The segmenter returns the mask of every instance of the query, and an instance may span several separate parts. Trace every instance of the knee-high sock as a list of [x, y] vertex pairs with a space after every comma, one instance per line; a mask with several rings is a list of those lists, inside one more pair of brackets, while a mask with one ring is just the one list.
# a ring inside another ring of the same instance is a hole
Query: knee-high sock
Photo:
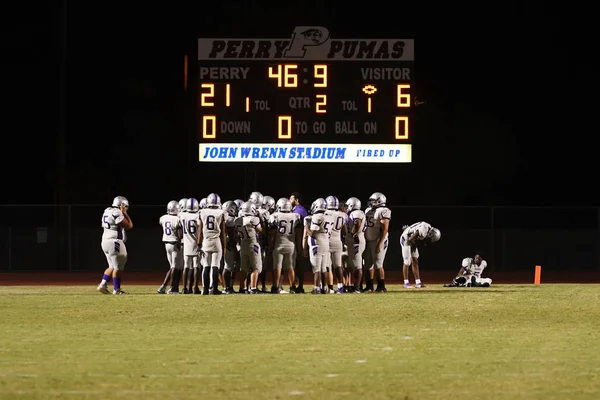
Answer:
[[203, 289], [206, 291], [210, 290], [211, 270], [212, 269], [208, 266], [204, 266], [206, 267], [203, 267], [203, 274], [202, 279], [203, 285]]

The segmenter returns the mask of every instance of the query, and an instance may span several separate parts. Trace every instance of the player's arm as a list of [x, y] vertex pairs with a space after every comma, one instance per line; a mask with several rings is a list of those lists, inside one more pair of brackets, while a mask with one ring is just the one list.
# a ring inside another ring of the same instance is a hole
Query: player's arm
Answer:
[[344, 223], [342, 227], [341, 232], [342, 236], [346, 236], [348, 232], [347, 223]]
[[223, 255], [224, 258], [226, 251], [226, 245], [227, 229], [226, 225], [225, 220], [226, 219], [222, 218], [220, 226], [220, 237]]
[[303, 248], [303, 231], [302, 227], [301, 222], [298, 222], [295, 227], [294, 229], [295, 233], [295, 245], [297, 250], [295, 251], [299, 251], [299, 249]]
[[311, 236], [309, 226], [307, 225], [308, 226], [304, 226], [303, 232], [302, 247], [304, 251], [304, 255], [307, 256], [308, 256], [308, 250], [309, 252], [308, 245], [308, 237]]
[[203, 241], [203, 223], [202, 219], [199, 219], [198, 230], [197, 238], [197, 242], [198, 246], [201, 246]]
[[381, 233], [378, 242], [378, 243], [377, 247], [380, 251], [384, 240], [387, 236], [389, 229], [389, 224], [390, 220], [387, 218], [385, 218], [380, 221], [381, 225]]
[[355, 238], [360, 232], [360, 228], [362, 221], [361, 219], [355, 219], [353, 222], [352, 230], [352, 234]]
[[119, 207], [124, 218], [123, 219], [118, 225], [123, 228], [127, 230], [131, 229], [133, 228], [133, 224], [131, 219], [127, 212], [127, 208], [122, 205]]

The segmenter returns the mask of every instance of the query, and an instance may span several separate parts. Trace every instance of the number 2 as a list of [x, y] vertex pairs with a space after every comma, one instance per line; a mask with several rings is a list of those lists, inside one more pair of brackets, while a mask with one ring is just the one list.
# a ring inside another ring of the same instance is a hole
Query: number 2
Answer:
[[321, 95], [316, 95], [316, 99], [315, 108], [316, 113], [326, 113], [327, 111], [325, 107], [326, 107], [327, 101], [327, 95], [323, 94]]
[[107, 221], [108, 215], [104, 215], [103, 218], [103, 223], [106, 224], [106, 229], [110, 229], [110, 223]]
[[209, 88], [208, 92], [201, 93], [200, 105], [203, 107], [213, 107], [215, 103], [211, 100], [214, 98], [214, 93], [215, 85], [212, 83], [204, 83], [200, 85], [202, 89]]

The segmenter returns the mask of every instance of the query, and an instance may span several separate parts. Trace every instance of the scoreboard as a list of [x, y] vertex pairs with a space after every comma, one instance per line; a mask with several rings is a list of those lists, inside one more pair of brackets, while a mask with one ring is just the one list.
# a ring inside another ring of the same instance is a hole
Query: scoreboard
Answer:
[[270, 39], [198, 38], [197, 136], [199, 141], [199, 161], [204, 162], [322, 162], [411, 163], [411, 140], [414, 134], [413, 108], [414, 39], [333, 39], [326, 27], [310, 26], [296, 26], [289, 38]]

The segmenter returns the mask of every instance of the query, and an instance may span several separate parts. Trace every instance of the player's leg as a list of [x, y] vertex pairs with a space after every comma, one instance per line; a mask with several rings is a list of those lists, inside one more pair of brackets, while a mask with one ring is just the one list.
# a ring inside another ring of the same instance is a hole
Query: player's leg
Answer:
[[248, 292], [248, 285], [250, 274], [250, 261], [248, 255], [242, 250], [240, 250], [240, 263], [239, 286], [239, 293], [244, 294]]
[[304, 293], [304, 282], [305, 266], [308, 260], [304, 255], [304, 251], [301, 248], [296, 251], [295, 274], [295, 280], [294, 291], [297, 293]]
[[202, 291], [202, 295], [210, 295], [211, 279], [211, 269], [210, 264], [212, 261], [212, 251], [204, 251], [204, 263], [202, 267], [202, 284], [203, 288]]
[[481, 287], [490, 287], [492, 283], [492, 279], [490, 278], [476, 278], [476, 286]]
[[165, 248], [166, 256], [169, 266], [169, 268], [161, 285], [157, 291], [160, 294], [165, 294], [166, 292], [166, 288], [171, 278], [171, 256], [173, 249], [173, 245], [168, 243], [165, 243]]
[[405, 289], [412, 288], [409, 279], [409, 268], [412, 263], [411, 250], [410, 246], [401, 245], [401, 250], [403, 261], [403, 265], [402, 270], [404, 282], [403, 286]]
[[193, 272], [193, 265], [192, 256], [186, 255], [183, 256], [184, 263], [184, 267], [182, 277], [183, 275], [183, 289], [182, 293], [185, 294], [189, 294], [190, 290], [188, 289], [189, 285], [189, 275], [194, 273]]
[[104, 294], [108, 294], [110, 293], [107, 287], [108, 283], [111, 281], [113, 273], [115, 260], [109, 255], [113, 249], [112, 241], [101, 241], [101, 247], [107, 261], [107, 267], [105, 270], [101, 281], [97, 288], [98, 291]]
[[334, 293], [339, 294], [344, 294], [344, 275], [342, 259], [342, 251], [332, 251], [331, 254], [332, 271], [335, 276], [337, 283], [337, 290], [334, 291]]
[[272, 254], [272, 264], [273, 268], [272, 275], [272, 282], [271, 293], [275, 294], [279, 293], [279, 282], [282, 275], [281, 272], [282, 272], [283, 256], [281, 248], [274, 248]]
[[412, 261], [412, 269], [413, 275], [415, 278], [415, 287], [418, 288], [424, 288], [425, 286], [422, 282], [420, 278], [420, 271], [418, 257], [419, 259], [419, 253], [418, 248], [414, 248], [411, 253]]
[[[284, 256], [283, 265], [283, 270], [287, 275], [290, 288], [290, 293], [294, 293], [292, 289], [295, 279], [295, 262], [296, 258], [295, 251], [296, 250], [290, 249], [289, 253]], [[283, 282], [281, 282], [280, 290], [283, 290]]]
[[219, 247], [212, 253], [211, 264], [210, 262], [211, 268], [211, 295], [219, 295], [222, 293], [219, 289], [220, 282], [219, 281], [219, 270], [223, 254], [219, 244]]
[[195, 255], [190, 259], [192, 260], [193, 276], [193, 282], [191, 287], [190, 285], [190, 293], [197, 294], [202, 294], [199, 287], [201, 283], [201, 274], [202, 268], [200, 264], [200, 255]]
[[229, 294], [233, 293], [233, 276], [235, 269], [235, 254], [232, 249], [228, 248], [223, 261], [223, 274], [222, 272], [224, 288], [223, 294]]
[[375, 268], [377, 271], [377, 285], [376, 292], [387, 292], [385, 284], [385, 275], [384, 264], [385, 258], [387, 251], [389, 242], [389, 238], [386, 238], [383, 243], [380, 251], [375, 256]]
[[254, 247], [259, 249], [258, 251], [254, 251], [250, 253], [250, 266], [252, 271], [250, 275], [250, 289], [249, 294], [256, 294], [263, 293], [257, 289], [259, 277], [263, 269], [261, 252], [259, 246]]
[[116, 264], [113, 269], [113, 294], [118, 295], [127, 294], [121, 290], [121, 281], [122, 275], [127, 259], [127, 253], [125, 244], [119, 240], [114, 242], [114, 253], [113, 253], [116, 258], [115, 262]]
[[313, 277], [313, 283], [314, 287], [310, 294], [320, 294], [321, 290], [321, 264], [322, 256], [316, 254], [316, 247], [310, 248], [309, 259], [311, 265]]
[[183, 270], [182, 253], [179, 244], [176, 244], [172, 253], [171, 264], [172, 273], [171, 274], [171, 279], [169, 283], [169, 288], [167, 294], [179, 294], [179, 284]]

